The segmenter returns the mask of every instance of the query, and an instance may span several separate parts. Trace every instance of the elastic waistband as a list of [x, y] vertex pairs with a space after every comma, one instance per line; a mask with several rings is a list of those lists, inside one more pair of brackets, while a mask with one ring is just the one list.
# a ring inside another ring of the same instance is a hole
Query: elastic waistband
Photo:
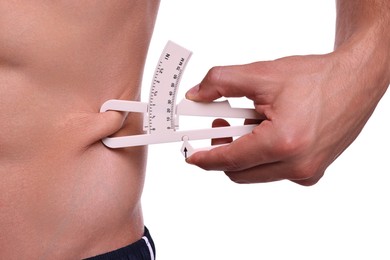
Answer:
[[148, 229], [145, 227], [144, 235], [141, 239], [129, 245], [111, 252], [106, 253], [89, 258], [84, 260], [155, 260], [155, 252], [156, 252], [154, 243]]

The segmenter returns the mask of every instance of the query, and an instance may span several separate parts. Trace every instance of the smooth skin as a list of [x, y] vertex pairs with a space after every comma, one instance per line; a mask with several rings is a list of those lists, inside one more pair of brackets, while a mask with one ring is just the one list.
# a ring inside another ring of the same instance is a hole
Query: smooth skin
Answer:
[[81, 259], [112, 251], [141, 239], [144, 231], [141, 197], [144, 181], [146, 162], [146, 147], [136, 147], [112, 150], [103, 145], [101, 139], [117, 132], [121, 135], [142, 133], [142, 116], [132, 113], [125, 120], [121, 113], [113, 111], [99, 113], [100, 106], [109, 99], [139, 100], [143, 69], [160, 1], [130, 0], [90, 1], [67, 0], [63, 1], [38, 1], [15, 0], [0, 2], [0, 209], [0, 259]]
[[[287, 179], [302, 185], [312, 185], [318, 182], [327, 168], [357, 137], [374, 111], [376, 106], [386, 91], [390, 82], [390, 0], [337, 0], [336, 38], [334, 51], [329, 54], [285, 57], [272, 61], [262, 61], [244, 65], [214, 67], [207, 74], [201, 83], [187, 92], [186, 97], [196, 102], [210, 102], [221, 97], [246, 97], [252, 100], [256, 111], [266, 118], [251, 133], [232, 142], [228, 139], [214, 140], [213, 144], [231, 142], [231, 144], [219, 147], [206, 152], [199, 152], [186, 159], [188, 163], [196, 165], [206, 170], [215, 170], [224, 171], [231, 180], [238, 183], [260, 183]], [[226, 121], [220, 119], [214, 122], [213, 127], [228, 125]]]

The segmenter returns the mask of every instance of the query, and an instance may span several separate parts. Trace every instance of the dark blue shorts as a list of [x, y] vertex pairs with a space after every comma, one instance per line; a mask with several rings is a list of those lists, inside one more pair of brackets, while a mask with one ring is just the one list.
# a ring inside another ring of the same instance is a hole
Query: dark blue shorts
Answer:
[[87, 260], [155, 260], [155, 246], [153, 241], [147, 228], [145, 227], [144, 235], [141, 239], [129, 245], [111, 252], [106, 253], [86, 259]]

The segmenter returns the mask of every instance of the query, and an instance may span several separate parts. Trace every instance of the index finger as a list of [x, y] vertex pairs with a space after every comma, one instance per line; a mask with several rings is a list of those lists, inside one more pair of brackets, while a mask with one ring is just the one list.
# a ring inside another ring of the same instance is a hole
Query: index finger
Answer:
[[252, 71], [251, 64], [246, 65], [222, 66], [211, 68], [201, 83], [189, 90], [186, 94], [186, 98], [198, 102], [210, 102], [221, 97], [251, 97], [255, 95], [259, 79], [254, 80], [254, 74], [250, 72]]

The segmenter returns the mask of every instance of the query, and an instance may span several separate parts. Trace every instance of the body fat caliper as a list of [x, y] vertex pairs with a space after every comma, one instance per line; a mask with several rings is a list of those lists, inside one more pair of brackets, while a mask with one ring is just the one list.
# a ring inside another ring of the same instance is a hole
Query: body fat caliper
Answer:
[[257, 124], [190, 130], [179, 130], [179, 116], [192, 116], [257, 119], [261, 119], [261, 117], [254, 109], [242, 108], [232, 108], [228, 100], [222, 101], [216, 101], [208, 103], [200, 103], [184, 99], [176, 105], [176, 97], [181, 77], [192, 52], [178, 45], [171, 41], [168, 41], [161, 55], [155, 70], [151, 86], [148, 103], [135, 101], [119, 100], [108, 100], [101, 107], [100, 112], [104, 112], [109, 110], [127, 112], [136, 112], [144, 114], [144, 134], [140, 134], [128, 136], [112, 137], [106, 137], [102, 141], [107, 147], [114, 148], [119, 148], [180, 141], [183, 142], [181, 151], [186, 158], [198, 151], [215, 148], [215, 146], [204, 148], [194, 149], [189, 141], [195, 140], [241, 136], [251, 132]]

